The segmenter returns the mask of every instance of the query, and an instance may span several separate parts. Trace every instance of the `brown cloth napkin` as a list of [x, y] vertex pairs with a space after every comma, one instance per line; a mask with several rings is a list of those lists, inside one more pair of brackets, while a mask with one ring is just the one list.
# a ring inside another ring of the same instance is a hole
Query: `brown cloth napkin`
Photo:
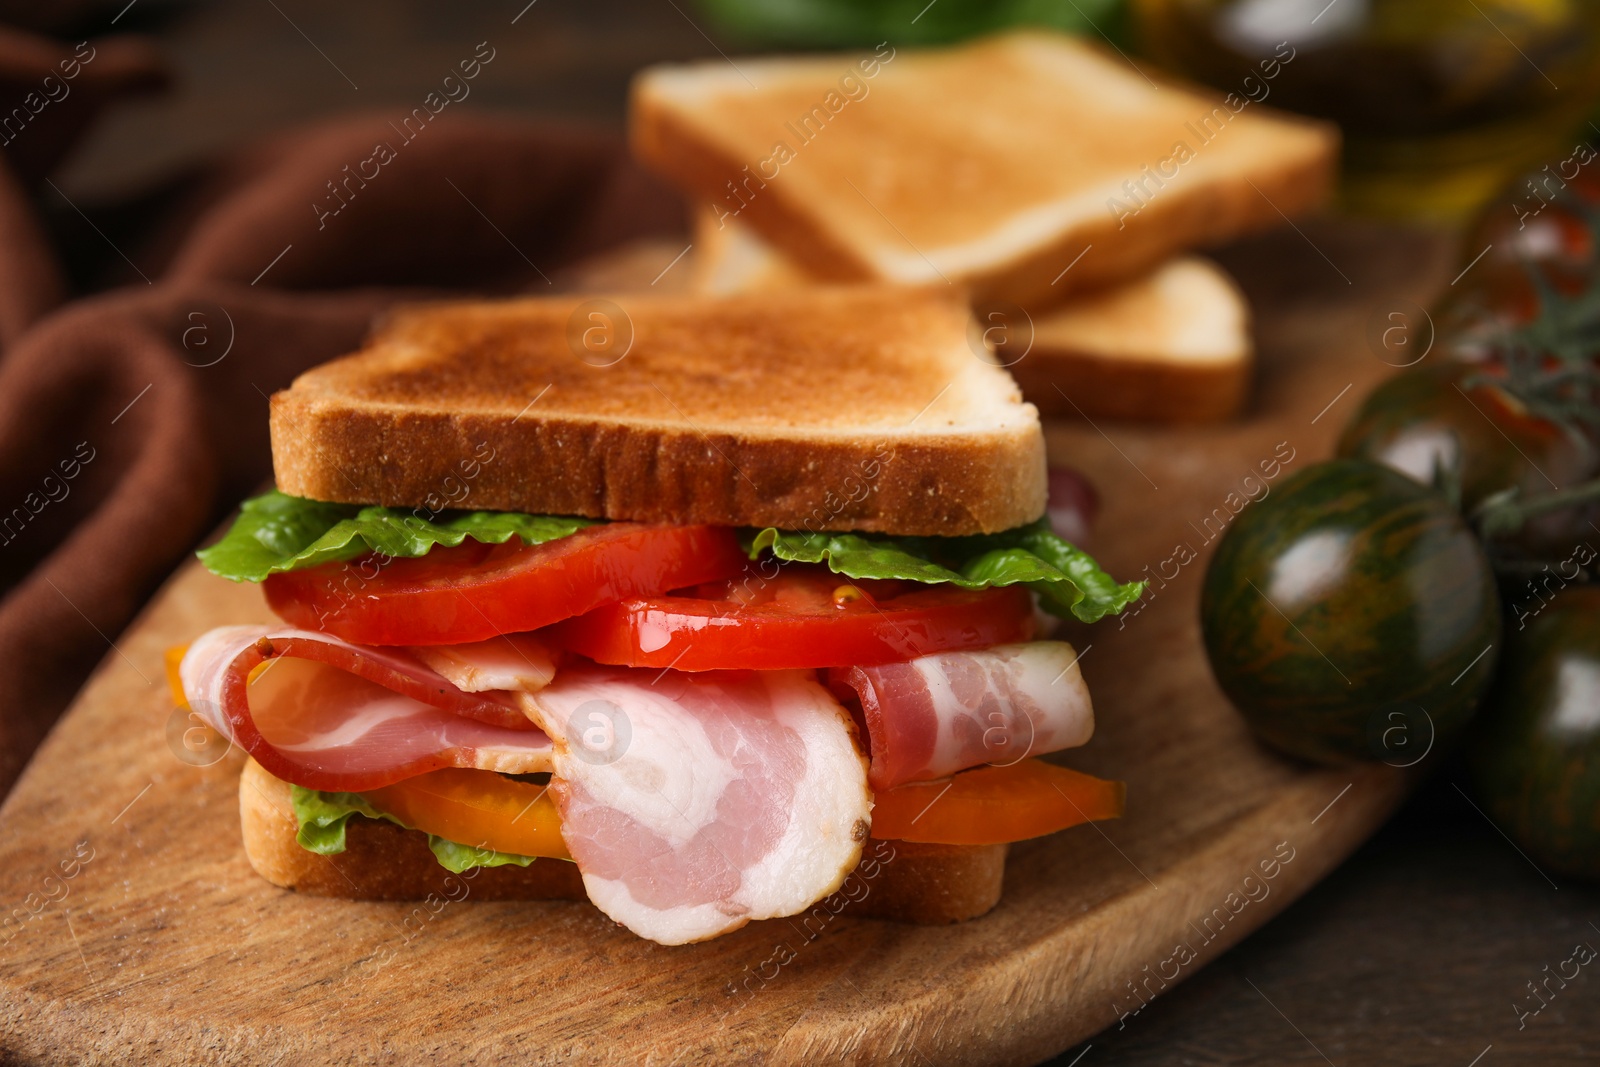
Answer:
[[488, 117], [451, 106], [418, 132], [398, 130], [387, 115], [354, 116], [273, 137], [215, 161], [150, 200], [136, 235], [103, 233], [105, 260], [125, 285], [66, 301], [66, 274], [37, 206], [61, 195], [47, 175], [105, 101], [164, 84], [161, 62], [145, 43], [127, 38], [87, 42], [96, 54], [69, 83], [79, 106], [45, 105], [6, 143], [5, 107], [63, 73], [76, 48], [0, 28], [0, 502], [0, 795], [8, 790], [55, 719], [154, 589], [229, 509], [270, 475], [266, 398], [302, 370], [352, 349], [383, 306], [426, 293], [538, 291], [561, 264], [630, 238], [683, 230], [682, 205], [632, 165], [618, 139], [597, 132]]

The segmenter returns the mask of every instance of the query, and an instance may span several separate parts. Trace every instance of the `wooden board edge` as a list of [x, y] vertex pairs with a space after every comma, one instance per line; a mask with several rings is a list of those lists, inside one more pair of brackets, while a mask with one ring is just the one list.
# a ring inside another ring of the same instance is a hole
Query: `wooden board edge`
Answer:
[[[1146, 882], [1096, 908], [1072, 932], [1054, 931], [1023, 948], [964, 987], [952, 1010], [935, 988], [915, 998], [861, 1002], [861, 991], [830, 988], [784, 1033], [772, 1052], [772, 1063], [894, 1062], [904, 1057], [923, 1063], [1037, 1063], [1119, 1022], [1129, 1026], [1141, 1004], [1135, 988], [1149, 988], [1151, 999], [1194, 974], [1289, 906], [1347, 858], [1396, 811], [1411, 790], [1412, 776], [1380, 764], [1317, 772], [1295, 788], [1292, 798], [1261, 806], [1216, 843], [1160, 874], [1162, 885]], [[1182, 964], [1152, 915], [1177, 908], [1201, 921], [1215, 908], [1226, 909], [1259, 890], [1244, 887], [1249, 874], [1267, 895], [1244, 904], [1225, 925], [1214, 920], [1191, 938], [1195, 958]], [[1260, 864], [1277, 856], [1286, 803], [1307, 825], [1302, 837], [1287, 841], [1295, 856], [1270, 879], [1262, 878]], [[1118, 962], [1109, 972], [1122, 977], [1086, 986], [1089, 961], [1109, 957]], [[871, 1024], [840, 1038], [840, 1020], [845, 1010]], [[1341, 818], [1316, 825], [1332, 802], [1350, 805]], [[1114, 931], [1139, 930], [1134, 939]]]

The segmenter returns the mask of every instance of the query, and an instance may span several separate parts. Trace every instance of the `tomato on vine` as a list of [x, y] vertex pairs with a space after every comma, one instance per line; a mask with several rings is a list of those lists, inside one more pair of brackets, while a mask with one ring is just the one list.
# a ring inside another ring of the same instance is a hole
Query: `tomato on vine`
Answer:
[[[1464, 511], [1471, 513], [1497, 494], [1511, 489], [1524, 499], [1583, 482], [1600, 473], [1600, 451], [1577, 427], [1539, 416], [1502, 385], [1480, 378], [1472, 367], [1456, 362], [1439, 362], [1412, 368], [1386, 381], [1370, 394], [1345, 428], [1338, 445], [1337, 455], [1380, 462], [1424, 484], [1449, 483]], [[1534, 555], [1569, 549], [1592, 516], [1581, 506], [1539, 516], [1517, 535], [1516, 545]]]
[[1474, 732], [1468, 755], [1478, 792], [1490, 816], [1543, 868], [1580, 877], [1600, 879], [1600, 585], [1586, 585], [1558, 590], [1523, 629], [1511, 630], [1500, 671]]
[[1445, 497], [1383, 466], [1358, 459], [1324, 462], [1298, 473], [1240, 515], [1221, 540], [1202, 586], [1201, 621], [1205, 644], [1217, 681], [1262, 741], [1285, 753], [1326, 764], [1374, 758], [1373, 727], [1398, 706], [1422, 708], [1438, 740], [1448, 740], [1466, 724], [1490, 680], [1502, 621], [1494, 576], [1478, 539]]

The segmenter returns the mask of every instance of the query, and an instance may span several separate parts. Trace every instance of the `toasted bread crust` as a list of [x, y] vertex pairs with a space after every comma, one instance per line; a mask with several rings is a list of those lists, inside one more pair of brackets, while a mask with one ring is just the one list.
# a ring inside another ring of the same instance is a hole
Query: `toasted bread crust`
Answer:
[[271, 434], [277, 484], [285, 493], [322, 500], [438, 510], [454, 506], [641, 521], [938, 535], [996, 532], [1035, 520], [1045, 505], [1045, 448], [1037, 417], [1005, 374], [973, 355], [967, 333], [969, 314], [959, 291], [870, 287], [767, 296], [679, 299], [625, 296], [639, 341], [615, 366], [586, 367], [568, 347], [566, 328], [581, 298], [450, 305], [401, 312], [359, 353], [308, 372], [271, 400]]
[[1249, 393], [1253, 368], [1250, 361], [1200, 364], [1178, 364], [1158, 359], [1142, 360], [1057, 349], [1035, 351], [1010, 369], [1029, 400], [1047, 417], [1098, 417], [1171, 423], [1196, 423], [1228, 420], [1241, 413]]
[[[241, 828], [246, 855], [256, 871], [274, 885], [317, 896], [364, 900], [424, 900], [431, 894], [456, 901], [465, 895], [482, 900], [588, 900], [575, 863], [541, 859], [524, 868], [513, 865], [479, 869], [455, 876], [438, 864], [424, 834], [381, 821], [353, 817], [347, 825], [345, 852], [330, 857], [311, 852], [298, 845], [288, 786], [252, 760], [246, 763], [240, 782]], [[872, 841], [864, 854], [863, 862], [828, 906], [829, 912], [847, 908], [850, 914], [923, 924], [945, 924], [977, 917], [992, 909], [1000, 898], [1007, 846], [954, 846]]]
[[1231, 278], [1216, 265], [1195, 257], [1178, 257], [1145, 279], [1085, 297], [1037, 320], [1033, 343], [1023, 358], [1009, 368], [1028, 399], [1046, 415], [1102, 417], [1180, 423], [1218, 421], [1234, 417], [1244, 408], [1252, 382], [1254, 362], [1247, 301]]
[[[597, 424], [576, 420], [515, 421], [503, 416], [361, 409], [293, 391], [275, 394], [270, 411], [277, 487], [288, 494], [316, 499], [400, 507], [436, 507], [475, 456], [494, 455], [471, 483], [471, 508], [668, 523], [866, 531], [911, 535], [955, 536], [1008, 529], [1036, 519], [1044, 507], [1036, 476], [1045, 463], [1041, 439], [1021, 432], [1003, 441], [952, 435], [912, 446], [864, 436], [855, 440], [815, 442]], [[893, 463], [893, 478], [872, 476]]]

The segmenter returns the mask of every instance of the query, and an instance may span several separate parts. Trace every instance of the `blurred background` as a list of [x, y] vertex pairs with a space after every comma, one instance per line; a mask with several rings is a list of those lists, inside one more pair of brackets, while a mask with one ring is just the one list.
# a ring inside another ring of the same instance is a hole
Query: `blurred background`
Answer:
[[[506, 0], [450, 5], [413, 0], [64, 1], [48, 4], [0, 1], [0, 21], [70, 42], [128, 31], [150, 37], [170, 74], [137, 79], [63, 158], [42, 165], [65, 196], [37, 195], [80, 290], [104, 284], [111, 259], [103, 236], [137, 231], [144, 210], [204, 160], [287, 127], [345, 112], [408, 111], [482, 40], [496, 48], [496, 61], [472, 84], [468, 107], [518, 116], [623, 129], [629, 78], [648, 63], [757, 51], [950, 41], [1020, 21], [1085, 33], [1145, 64], [1231, 91], [1239, 90], [1261, 56], [1286, 40], [1297, 56], [1267, 88], [1266, 104], [1338, 120], [1346, 136], [1343, 219], [1453, 233], [1523, 171], [1567, 159], [1579, 143], [1600, 143], [1593, 107], [1600, 92], [1600, 4], [1575, 0], [889, 0]], [[1555, 891], [1467, 801], [1445, 773], [1347, 864], [1245, 944], [1153, 1004], [1134, 1023], [1064, 1053], [1059, 1064], [1443, 1062], [1467, 1067], [1491, 1018], [1509, 1024], [1523, 982], [1580, 940], [1600, 941], [1593, 893]], [[1600, 1007], [1585, 975], [1513, 1053], [1494, 1048], [1482, 1064], [1578, 1062], [1600, 1058]], [[1271, 1003], [1253, 991], [1252, 980], [1274, 991]], [[1512, 188], [1504, 203], [1535, 194]]]
[[1600, 5], [1582, 0], [1007, 0], [596, 0], [583, 4], [546, 0], [445, 5], [414, 0], [187, 2], [183, 0], [68, 0], [49, 5], [15, 2], [0, 6], [10, 20], [64, 37], [120, 30], [159, 32], [175, 78], [176, 93], [118, 109], [75, 153], [62, 187], [91, 199], [118, 195], [220, 148], [284, 125], [342, 110], [414, 104], [470, 47], [487, 38], [507, 59], [473, 87], [475, 107], [622, 126], [628, 79], [642, 64], [732, 52], [947, 42], [1014, 24], [1036, 24], [1083, 33], [1222, 91], [1241, 91], [1260, 58], [1285, 41], [1296, 53], [1257, 101], [1335, 120], [1346, 134], [1344, 206], [1364, 214], [1445, 224], [1460, 222], [1514, 176], [1577, 138], [1600, 137], [1589, 121], [1600, 86]]

